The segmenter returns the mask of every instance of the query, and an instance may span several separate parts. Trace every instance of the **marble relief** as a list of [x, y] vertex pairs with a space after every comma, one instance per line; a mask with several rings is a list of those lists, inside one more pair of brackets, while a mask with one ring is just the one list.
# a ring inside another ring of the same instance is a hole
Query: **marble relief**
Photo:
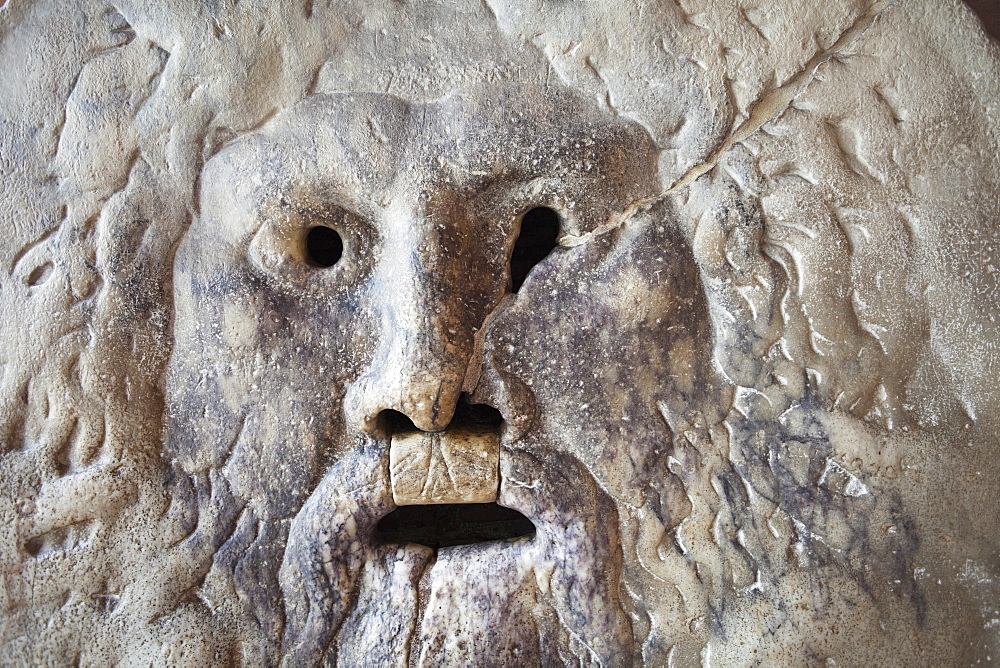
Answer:
[[9, 0], [0, 6], [0, 213], [6, 221], [0, 260], [0, 663], [190, 665], [589, 665], [962, 664], [991, 661], [1000, 649], [998, 410], [1000, 51], [965, 4], [935, 0], [804, 2], [775, 6], [743, 0], [642, 3], [67, 3]]

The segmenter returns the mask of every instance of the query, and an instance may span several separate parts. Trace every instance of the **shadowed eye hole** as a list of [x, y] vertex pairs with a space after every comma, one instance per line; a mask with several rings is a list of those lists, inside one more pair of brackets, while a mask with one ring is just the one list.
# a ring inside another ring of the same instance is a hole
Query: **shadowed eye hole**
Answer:
[[343, 252], [343, 241], [339, 233], [330, 227], [322, 226], [315, 226], [310, 229], [306, 238], [306, 249], [309, 260], [315, 265], [321, 267], [331, 267], [341, 259]]
[[512, 292], [517, 292], [533, 267], [541, 261], [555, 248], [560, 229], [560, 217], [554, 210], [548, 207], [535, 207], [524, 214], [521, 221], [520, 233], [515, 243], [511, 258], [511, 266]]

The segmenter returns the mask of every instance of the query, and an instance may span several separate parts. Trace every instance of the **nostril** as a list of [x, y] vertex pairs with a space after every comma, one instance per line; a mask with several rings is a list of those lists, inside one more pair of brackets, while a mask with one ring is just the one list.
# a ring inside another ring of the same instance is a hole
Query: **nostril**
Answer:
[[480, 425], [498, 428], [504, 420], [500, 412], [492, 406], [485, 404], [474, 404], [467, 393], [461, 393], [454, 415], [449, 426], [454, 425], [468, 426], [475, 425]]
[[[498, 429], [503, 421], [500, 411], [489, 405], [472, 403], [467, 393], [461, 393], [452, 418], [447, 427], [460, 426], [486, 426]], [[405, 432], [422, 431], [406, 413], [392, 409], [385, 409], [378, 414], [378, 425], [381, 430], [390, 435]]]
[[379, 425], [383, 431], [389, 434], [414, 431], [418, 431], [412, 420], [405, 414], [396, 410], [387, 409], [380, 412], [378, 419]]

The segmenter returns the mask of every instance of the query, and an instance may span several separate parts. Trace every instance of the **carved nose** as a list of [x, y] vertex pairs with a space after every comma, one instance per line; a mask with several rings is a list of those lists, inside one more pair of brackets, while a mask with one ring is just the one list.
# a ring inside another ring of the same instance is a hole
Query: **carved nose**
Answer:
[[[387, 246], [371, 282], [379, 317], [379, 343], [369, 367], [348, 390], [345, 399], [346, 418], [357, 428], [367, 431], [375, 430], [380, 412], [392, 409], [407, 416], [418, 429], [429, 432], [442, 431], [449, 425], [458, 403], [473, 348], [476, 328], [481, 325], [489, 304], [481, 295], [483, 281], [455, 280], [471, 276], [477, 260], [474, 250], [453, 242], [446, 247], [432, 234], [406, 236], [400, 231], [399, 239]], [[502, 290], [502, 277], [497, 278], [498, 289]]]
[[421, 323], [401, 323], [398, 312], [383, 318], [388, 340], [383, 343], [368, 371], [350, 387], [344, 400], [348, 420], [358, 428], [368, 432], [376, 428], [380, 414], [384, 411], [396, 411], [407, 417], [417, 429], [429, 432], [444, 431], [453, 417], [461, 392], [472, 344], [471, 336], [463, 336], [438, 313], [421, 318]]
[[365, 421], [369, 422], [384, 410], [395, 410], [408, 418], [416, 428], [426, 432], [443, 431], [451, 421], [460, 397], [464, 378], [466, 357], [458, 351], [441, 351], [437, 354], [425, 348], [404, 356], [401, 365], [391, 364], [382, 377], [396, 373], [398, 379], [398, 389], [390, 382], [374, 393], [381, 401], [375, 400], [366, 411]]

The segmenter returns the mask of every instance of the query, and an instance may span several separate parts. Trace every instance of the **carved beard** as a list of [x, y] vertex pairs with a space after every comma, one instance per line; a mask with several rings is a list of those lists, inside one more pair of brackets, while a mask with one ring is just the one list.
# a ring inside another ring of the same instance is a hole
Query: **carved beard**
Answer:
[[620, 663], [630, 656], [633, 633], [620, 601], [621, 555], [616, 508], [574, 456], [506, 449], [502, 452], [500, 504], [519, 510], [534, 521], [538, 533], [532, 541], [502, 541], [433, 549], [416, 545], [377, 544], [374, 540], [376, 522], [393, 509], [384, 450], [372, 443], [336, 462], [292, 524], [280, 576], [287, 618], [283, 649], [292, 664], [312, 663], [325, 656], [350, 665], [418, 661], [420, 665], [440, 665], [456, 654], [477, 664], [487, 660], [503, 664]]

